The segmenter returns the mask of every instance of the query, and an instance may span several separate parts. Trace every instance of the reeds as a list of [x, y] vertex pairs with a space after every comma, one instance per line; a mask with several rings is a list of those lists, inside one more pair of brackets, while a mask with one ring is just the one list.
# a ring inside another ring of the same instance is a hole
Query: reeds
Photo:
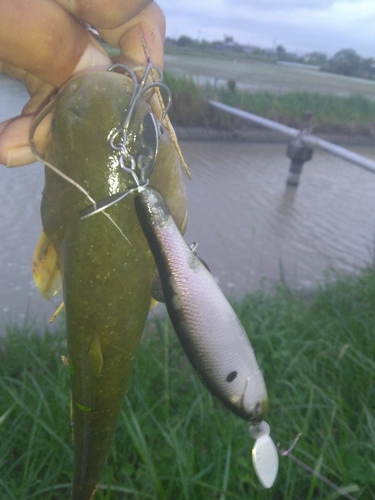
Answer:
[[238, 128], [247, 128], [255, 126], [211, 108], [206, 102], [208, 98], [218, 100], [223, 103], [298, 128], [306, 112], [310, 110], [313, 114], [312, 124], [316, 133], [337, 133], [370, 135], [375, 123], [375, 102], [362, 95], [341, 96], [310, 91], [294, 91], [277, 94], [271, 91], [262, 91], [250, 92], [238, 89], [231, 79], [226, 85], [217, 87], [211, 84], [200, 86], [191, 78], [172, 75], [166, 72], [164, 80], [172, 91], [173, 103], [170, 112], [171, 122], [179, 126], [203, 126], [227, 130]]

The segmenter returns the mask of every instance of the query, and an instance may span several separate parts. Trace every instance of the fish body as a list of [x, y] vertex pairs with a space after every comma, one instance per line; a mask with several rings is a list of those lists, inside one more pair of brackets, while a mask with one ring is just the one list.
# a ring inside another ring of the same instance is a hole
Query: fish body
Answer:
[[[84, 500], [93, 498], [98, 485], [100, 473], [107, 456], [112, 436], [127, 388], [131, 368], [148, 313], [151, 299], [151, 285], [156, 273], [154, 261], [135, 212], [131, 195], [104, 211], [82, 221], [79, 215], [92, 204], [80, 190], [46, 167], [44, 189], [41, 209], [43, 229], [56, 252], [58, 265], [62, 278], [72, 391], [72, 412], [74, 447], [74, 463], [73, 500]], [[84, 188], [95, 201], [131, 188], [132, 177], [119, 168], [118, 157], [108, 143], [109, 134], [120, 126], [131, 97], [132, 83], [125, 75], [108, 72], [98, 72], [75, 77], [64, 86], [56, 97], [55, 113], [45, 159]], [[158, 132], [159, 146], [155, 165], [150, 181], [170, 202], [179, 227], [185, 226], [187, 201], [178, 157], [167, 130], [160, 127]], [[150, 110], [148, 103], [142, 98], [132, 118], [129, 133], [135, 137], [144, 117]]]
[[262, 420], [267, 407], [267, 394], [264, 380], [248, 338], [238, 318], [209, 271], [186, 243], [178, 228], [162, 195], [155, 189], [147, 188], [135, 196], [135, 206], [138, 217], [153, 254], [159, 273], [165, 302], [174, 328], [192, 365], [207, 388], [237, 415], [256, 424]]

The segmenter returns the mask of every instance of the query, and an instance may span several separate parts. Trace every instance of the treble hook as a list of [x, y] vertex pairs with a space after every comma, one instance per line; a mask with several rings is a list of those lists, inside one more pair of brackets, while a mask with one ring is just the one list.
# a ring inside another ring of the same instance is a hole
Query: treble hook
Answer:
[[126, 134], [134, 111], [140, 100], [148, 90], [158, 87], [164, 89], [167, 93], [168, 101], [162, 114], [161, 121], [163, 121], [171, 105], [172, 97], [170, 89], [162, 82], [158, 81], [146, 84], [148, 78], [153, 67], [152, 63], [148, 63], [140, 82], [138, 84], [136, 76], [133, 70], [127, 65], [120, 63], [116, 63], [108, 68], [109, 73], [115, 69], [120, 68], [126, 71], [132, 80], [133, 86], [131, 98], [122, 123], [119, 128], [115, 131], [110, 140], [110, 144], [113, 149], [117, 149], [119, 146], [114, 145], [114, 139], [122, 132], [123, 136], [122, 139], [126, 141]]
[[[143, 180], [142, 171], [137, 172], [137, 168], [141, 170], [135, 159], [130, 153], [128, 149], [128, 130], [134, 113], [140, 101], [146, 92], [157, 87], [163, 88], [167, 93], [168, 97], [168, 101], [162, 114], [161, 121], [163, 121], [170, 107], [172, 98], [170, 89], [162, 82], [158, 81], [146, 84], [148, 78], [153, 68], [151, 62], [147, 65], [140, 82], [138, 83], [134, 70], [122, 63], [114, 63], [108, 70], [109, 72], [120, 68], [129, 74], [133, 85], [131, 97], [123, 120], [121, 124], [111, 135], [108, 141], [112, 149], [118, 152], [119, 156], [119, 165], [124, 172], [132, 176], [135, 186], [123, 192], [116, 193], [101, 200], [83, 211], [80, 218], [84, 219], [93, 215], [111, 206], [124, 198], [132, 192], [144, 190], [148, 184], [148, 179]], [[143, 182], [141, 183], [140, 176]]]

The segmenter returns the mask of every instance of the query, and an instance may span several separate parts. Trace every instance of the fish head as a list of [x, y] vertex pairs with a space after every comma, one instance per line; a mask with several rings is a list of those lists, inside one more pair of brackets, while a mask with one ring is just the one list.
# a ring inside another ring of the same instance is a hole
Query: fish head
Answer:
[[[132, 97], [133, 84], [131, 79], [124, 74], [101, 71], [78, 75], [69, 80], [60, 90], [54, 100], [54, 112], [45, 159], [82, 187], [97, 201], [120, 192], [124, 192], [134, 187], [133, 177], [119, 167], [119, 154], [111, 147], [110, 139], [118, 130], [124, 118]], [[184, 232], [187, 215], [187, 201], [179, 157], [168, 128], [153, 116], [157, 146], [155, 162], [149, 180], [149, 186], [155, 187], [165, 198], [180, 229]], [[91, 205], [90, 201], [79, 193], [76, 188], [46, 168], [46, 186], [42, 203], [42, 218], [45, 231], [56, 246], [60, 245], [64, 230], [80, 213]], [[139, 99], [127, 129], [127, 148], [130, 154], [137, 159], [145, 156], [144, 139], [140, 140], [142, 130], [148, 122], [152, 111], [149, 99], [151, 94], [147, 91], [147, 96]]]

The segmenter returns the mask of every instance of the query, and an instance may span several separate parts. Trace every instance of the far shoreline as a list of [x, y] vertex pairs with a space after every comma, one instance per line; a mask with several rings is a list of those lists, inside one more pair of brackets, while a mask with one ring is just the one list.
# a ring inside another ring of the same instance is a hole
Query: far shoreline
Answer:
[[[275, 132], [258, 128], [248, 129], [226, 130], [222, 130], [204, 127], [194, 126], [191, 127], [175, 125], [174, 127], [178, 140], [182, 142], [186, 141], [213, 142], [230, 142], [234, 143], [238, 142], [261, 143], [288, 143], [290, 138], [282, 134]], [[317, 136], [330, 142], [343, 146], [375, 147], [375, 138], [368, 135], [355, 134], [323, 133], [319, 133], [319, 131], [313, 131], [312, 133]]]

